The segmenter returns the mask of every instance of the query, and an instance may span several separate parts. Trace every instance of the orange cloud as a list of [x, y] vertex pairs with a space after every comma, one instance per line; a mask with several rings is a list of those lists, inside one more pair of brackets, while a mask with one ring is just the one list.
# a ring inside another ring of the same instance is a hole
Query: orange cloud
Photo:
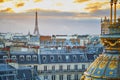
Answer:
[[10, 1], [11, 0], [0, 0], [0, 3], [2, 3]]
[[23, 1], [22, 3], [19, 3], [15, 5], [17, 8], [24, 6], [24, 5]]
[[[42, 8], [42, 10], [46, 10], [50, 11], [49, 10], [64, 12], [79, 12], [77, 13], [88, 12], [86, 13], [91, 12], [93, 12], [97, 10], [107, 9], [105, 8], [107, 7], [103, 5], [108, 4], [108, 2], [104, 1], [102, 1], [98, 0], [93, 2], [93, 0], [0, 0], [1, 4], [0, 2], [0, 9], [3, 11], [7, 11], [5, 10], [11, 8], [14, 12], [18, 13], [21, 12], [25, 12], [29, 11], [33, 9], [36, 9], [37, 8], [41, 10]], [[77, 3], [79, 4], [76, 4]]]
[[0, 3], [4, 2], [4, 0], [0, 0]]
[[63, 4], [61, 3], [56, 3], [56, 6], [63, 6]]
[[34, 2], [37, 2], [35, 3], [40, 2], [43, 0], [34, 0]]
[[14, 12], [12, 8], [7, 8], [3, 10], [0, 10], [0, 12], [8, 12], [9, 13]]
[[91, 11], [89, 12], [93, 12], [97, 10], [104, 9], [102, 7], [110, 2], [96, 2], [94, 3], [89, 3], [85, 9], [86, 10]]
[[73, 2], [77, 3], [81, 3], [86, 2], [91, 0], [76, 0]]

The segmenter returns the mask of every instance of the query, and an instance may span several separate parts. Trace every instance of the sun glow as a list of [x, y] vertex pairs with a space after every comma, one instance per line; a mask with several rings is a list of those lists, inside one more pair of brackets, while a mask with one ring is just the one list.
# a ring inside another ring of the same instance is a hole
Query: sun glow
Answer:
[[[38, 9], [48, 11], [52, 11], [50, 10], [54, 11], [67, 12], [73, 12], [84, 13], [84, 12], [86, 13], [91, 11], [93, 10], [89, 10], [89, 5], [92, 9], [93, 8], [96, 10], [96, 8], [94, 8], [96, 5], [94, 6], [95, 1], [94, 0], [1, 0], [0, 3], [0, 12], [13, 12], [17, 13], [30, 11], [31, 10]], [[103, 10], [103, 8], [102, 4], [106, 1], [102, 1], [102, 3], [97, 2], [99, 3], [98, 8], [99, 6], [100, 4], [100, 6]], [[94, 3], [92, 2], [94, 1]], [[106, 2], [105, 4], [107, 4]]]

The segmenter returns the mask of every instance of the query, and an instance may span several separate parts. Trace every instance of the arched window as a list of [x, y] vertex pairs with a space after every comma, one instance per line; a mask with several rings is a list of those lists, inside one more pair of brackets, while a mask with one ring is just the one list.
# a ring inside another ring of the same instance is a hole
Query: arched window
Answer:
[[42, 59], [44, 61], [46, 61], [46, 56], [43, 56]]
[[37, 55], [33, 55], [32, 58], [33, 61], [37, 61]]
[[24, 55], [20, 55], [19, 57], [20, 61], [24, 61], [25, 59]]
[[58, 60], [61, 61], [62, 61], [62, 56], [58, 56]]
[[54, 56], [50, 56], [50, 60], [53, 61], [54, 61]]
[[69, 56], [67, 54], [66, 59], [67, 60], [69, 60]]
[[15, 55], [11, 56], [12, 59], [16, 60], [17, 59]]
[[26, 58], [27, 61], [31, 61], [31, 56], [29, 55], [27, 55]]
[[73, 55], [73, 60], [76, 60], [77, 58], [77, 56], [75, 55]]
[[80, 60], [83, 61], [84, 59], [84, 58], [81, 54], [80, 56]]
[[8, 58], [8, 56], [3, 56], [3, 58], [4, 60]]

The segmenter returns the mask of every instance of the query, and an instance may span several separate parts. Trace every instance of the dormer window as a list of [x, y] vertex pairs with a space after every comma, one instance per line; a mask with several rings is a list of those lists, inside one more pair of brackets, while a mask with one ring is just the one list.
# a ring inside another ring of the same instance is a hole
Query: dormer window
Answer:
[[66, 59], [67, 60], [69, 60], [69, 56], [67, 54]]
[[12, 59], [16, 60], [16, 56], [11, 56]]
[[54, 60], [54, 56], [50, 56], [50, 60], [53, 61]]
[[3, 56], [3, 58], [4, 60], [8, 58], [8, 56]]
[[33, 61], [37, 61], [37, 55], [33, 55], [32, 58]]
[[84, 59], [84, 58], [81, 54], [80, 56], [80, 60], [83, 61]]
[[75, 55], [73, 55], [73, 59], [76, 60], [77, 58], [77, 56]]
[[58, 56], [58, 60], [61, 61], [62, 60], [62, 56]]
[[21, 60], [19, 61], [24, 61], [25, 59], [24, 55], [20, 55], [19, 59]]
[[26, 58], [27, 61], [31, 61], [31, 56], [29, 55], [27, 55]]
[[44, 61], [46, 61], [46, 56], [43, 56], [42, 59]]

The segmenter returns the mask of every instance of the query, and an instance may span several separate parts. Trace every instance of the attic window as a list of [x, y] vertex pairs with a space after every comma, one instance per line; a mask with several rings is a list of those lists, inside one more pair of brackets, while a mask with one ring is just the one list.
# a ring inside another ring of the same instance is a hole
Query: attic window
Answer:
[[3, 56], [3, 59], [7, 59], [9, 57], [7, 56]]
[[12, 56], [11, 58], [15, 60], [16, 60], [16, 56]]
[[58, 59], [59, 61], [62, 60], [62, 56], [58, 56]]
[[46, 60], [46, 56], [43, 56], [42, 59], [44, 62]]
[[83, 56], [81, 54], [80, 57], [81, 61], [84, 60]]
[[50, 56], [50, 58], [53, 62], [54, 59], [54, 56]]
[[76, 55], [73, 55], [73, 59], [76, 60], [77, 59]]
[[37, 55], [33, 55], [32, 57], [33, 61], [36, 61], [37, 59]]
[[25, 57], [24, 59], [24, 55], [20, 55], [20, 58], [19, 56], [20, 61], [24, 61]]
[[31, 61], [31, 56], [29, 55], [27, 55], [26, 58], [27, 61]]
[[66, 60], [70, 59], [69, 58], [68, 54], [66, 57]]

